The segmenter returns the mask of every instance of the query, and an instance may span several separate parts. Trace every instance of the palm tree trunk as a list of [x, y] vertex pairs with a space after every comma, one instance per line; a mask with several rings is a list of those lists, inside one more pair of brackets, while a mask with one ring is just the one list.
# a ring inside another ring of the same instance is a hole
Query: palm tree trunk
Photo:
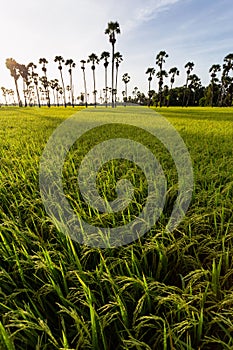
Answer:
[[25, 83], [23, 80], [23, 89], [24, 101], [25, 105], [23, 106], [27, 107], [27, 101], [25, 87]]
[[63, 93], [64, 107], [68, 106], [67, 105], [66, 103], [65, 90], [64, 81], [62, 73], [62, 70], [60, 70], [61, 82], [62, 80]]
[[184, 107], [185, 102], [186, 92], [188, 82], [188, 78], [187, 77], [185, 86], [184, 91], [182, 103], [182, 107]]
[[46, 91], [47, 105], [50, 109], [51, 104], [50, 101], [50, 96], [48, 87], [47, 86]]
[[94, 89], [93, 94], [94, 92], [94, 105], [96, 109], [96, 88], [95, 75], [95, 71], [93, 68], [93, 77]]
[[125, 106], [126, 108], [127, 96], [127, 83], [125, 83]]
[[55, 107], [56, 103], [55, 92], [53, 88], [53, 95], [54, 105]]
[[159, 104], [161, 108], [162, 106], [162, 93], [163, 79], [161, 78], [160, 77], [161, 81], [160, 79], [159, 92]]
[[87, 109], [87, 91], [86, 80], [85, 73], [85, 69], [83, 69], [83, 79], [84, 83], [85, 97], [85, 105]]
[[111, 91], [112, 95], [112, 108], [114, 108], [114, 62], [115, 46], [113, 42], [112, 45], [112, 93]]
[[171, 83], [171, 85], [168, 98], [167, 103], [167, 107], [171, 106], [170, 105], [170, 95], [171, 97], [170, 93], [172, 89], [173, 85], [173, 83]]
[[71, 99], [72, 107], [74, 107], [74, 96], [73, 91], [72, 76], [72, 71], [70, 74], [70, 86], [71, 90], [70, 91], [71, 95]]
[[116, 105], [117, 95], [117, 91], [118, 77], [118, 65], [116, 68], [116, 75], [115, 90], [115, 107]]
[[186, 107], [190, 106], [189, 105], [190, 98], [191, 94], [191, 89], [189, 89], [189, 90], [186, 102]]
[[59, 107], [59, 98], [58, 91], [56, 91], [56, 95], [57, 107]]
[[107, 99], [108, 101], [107, 92], [107, 67], [105, 67], [105, 99], [106, 109], [107, 107]]
[[38, 104], [39, 109], [41, 107], [39, 94], [38, 87], [36, 84], [36, 89]]
[[150, 93], [151, 87], [151, 82], [149, 79], [149, 86], [148, 87], [149, 91], [148, 89], [149, 98], [148, 107], [150, 107], [151, 101], [151, 97]]
[[19, 107], [22, 107], [22, 102], [20, 98], [18, 87], [17, 81], [18, 80], [14, 79], [15, 83], [15, 85], [17, 96]]

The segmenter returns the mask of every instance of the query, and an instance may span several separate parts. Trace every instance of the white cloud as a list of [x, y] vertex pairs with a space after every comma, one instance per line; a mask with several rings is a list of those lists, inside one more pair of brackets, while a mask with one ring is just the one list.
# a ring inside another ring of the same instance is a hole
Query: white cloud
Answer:
[[150, 0], [148, 1], [136, 1], [137, 6], [136, 4], [134, 11], [128, 13], [128, 18], [125, 24], [125, 30], [126, 32], [131, 31], [148, 21], [149, 21], [155, 18], [159, 13], [168, 9], [175, 3], [183, 1], [184, 0]]

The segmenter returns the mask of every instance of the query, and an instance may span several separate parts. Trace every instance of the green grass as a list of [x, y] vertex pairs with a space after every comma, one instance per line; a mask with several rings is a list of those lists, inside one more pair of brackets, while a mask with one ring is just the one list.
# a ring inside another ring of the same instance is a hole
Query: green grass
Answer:
[[[159, 108], [155, 110], [165, 116], [181, 135], [189, 150], [192, 159], [195, 179], [193, 198], [186, 216], [174, 232], [168, 234], [165, 227], [177, 194], [177, 173], [171, 157], [161, 144], [136, 128], [131, 136], [151, 149], [162, 165], [168, 182], [168, 190], [164, 212], [157, 224], [146, 234], [135, 242], [118, 248], [99, 249], [80, 245], [58, 231], [46, 213], [40, 195], [38, 178], [40, 159], [49, 137], [59, 124], [74, 113], [73, 108], [27, 108], [0, 108], [0, 253], [1, 259], [0, 282], [0, 350], [100, 349], [160, 349], [194, 349], [233, 349], [233, 291], [233, 246], [232, 242], [233, 230], [233, 112], [232, 108]], [[131, 221], [142, 209], [147, 196], [146, 180], [139, 168], [127, 161], [113, 161], [103, 166], [97, 178], [97, 185], [100, 192], [111, 201], [116, 197], [114, 182], [122, 177], [131, 181], [135, 188], [134, 198], [127, 209], [120, 213], [107, 215], [96, 212], [81, 199], [77, 184], [77, 168], [87, 151], [102, 140], [113, 138], [118, 133], [123, 137], [130, 137], [128, 128], [114, 124], [100, 129], [101, 133], [90, 132], [75, 143], [66, 159], [63, 174], [64, 189], [71, 206], [80, 213], [85, 220], [91, 224], [114, 227]], [[87, 124], [93, 117], [101, 118], [101, 113], [92, 113], [87, 113]], [[126, 110], [133, 113], [133, 109], [119, 107], [115, 113]], [[147, 122], [145, 117], [141, 122], [143, 128]]]

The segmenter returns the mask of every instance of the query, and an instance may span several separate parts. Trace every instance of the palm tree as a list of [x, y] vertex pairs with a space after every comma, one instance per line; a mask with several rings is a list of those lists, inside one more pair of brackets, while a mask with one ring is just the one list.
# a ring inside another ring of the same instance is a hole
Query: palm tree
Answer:
[[186, 103], [186, 108], [189, 104], [190, 98], [191, 96], [192, 91], [193, 93], [193, 104], [195, 104], [195, 100], [196, 94], [198, 90], [201, 86], [201, 81], [199, 77], [195, 74], [191, 75], [189, 75], [189, 78], [190, 84], [188, 85], [189, 91], [188, 97]]
[[[179, 71], [177, 67], [174, 67], [170, 69], [168, 73], [170, 76], [171, 74], [170, 84], [171, 82], [170, 89], [171, 91], [173, 86], [173, 85], [175, 81], [175, 76], [179, 76]], [[170, 94], [169, 92], [167, 103], [167, 107], [169, 106], [170, 102]]]
[[171, 75], [170, 83], [171, 83], [170, 89], [172, 89], [173, 85], [175, 81], [175, 76], [179, 76], [179, 71], [177, 67], [174, 67], [170, 69], [168, 73], [170, 75]]
[[233, 53], [228, 54], [226, 57], [225, 55], [224, 61], [226, 65], [227, 75], [228, 75], [230, 70], [233, 69]]
[[114, 58], [116, 65], [116, 74], [115, 89], [115, 105], [116, 107], [117, 92], [118, 76], [118, 72], [120, 63], [123, 61], [123, 58], [121, 54], [119, 53], [121, 52], [117, 52], [114, 54]]
[[156, 76], [159, 80], [159, 104], [161, 108], [162, 106], [162, 99], [163, 91], [162, 89], [163, 85], [164, 77], [168, 77], [168, 73], [164, 70], [160, 70], [156, 75]]
[[30, 76], [29, 72], [28, 67], [23, 64], [20, 64], [18, 65], [19, 69], [19, 73], [21, 76], [23, 80], [23, 85], [24, 103], [25, 107], [27, 107], [27, 97], [30, 83], [29, 76]]
[[82, 63], [81, 70], [82, 68], [83, 74], [84, 85], [85, 93], [85, 105], [87, 109], [87, 89], [86, 84], [85, 69], [85, 65], [86, 61], [85, 60], [81, 60], [80, 63]]
[[223, 104], [223, 98], [226, 97], [226, 104], [231, 106], [232, 104], [232, 79], [229, 75], [229, 73], [232, 69], [233, 71], [233, 53], [231, 53], [224, 57], [223, 72], [224, 72], [222, 81], [223, 83], [223, 92], [221, 100], [221, 107]]
[[44, 83], [42, 83], [45, 89], [46, 96], [47, 102], [48, 107], [50, 107], [50, 101], [49, 88], [48, 90], [49, 85], [47, 77], [47, 71], [46, 64], [48, 64], [48, 61], [44, 58], [40, 58], [39, 60], [39, 64], [42, 64], [42, 70], [44, 74], [44, 79], [40, 80]]
[[148, 68], [146, 72], [146, 74], [149, 74], [148, 80], [149, 84], [148, 89], [149, 87], [148, 93], [149, 99], [148, 103], [148, 107], [150, 107], [151, 103], [151, 85], [152, 77], [155, 73], [155, 69], [153, 68]]
[[18, 100], [19, 107], [22, 107], [22, 103], [19, 92], [18, 87], [18, 82], [17, 82], [20, 76], [19, 71], [19, 64], [12, 58], [7, 58], [6, 61], [6, 66], [10, 71], [10, 73], [14, 80], [15, 84], [16, 91]]
[[109, 40], [112, 45], [112, 107], [114, 107], [114, 92], [113, 94], [114, 86], [114, 65], [115, 55], [114, 57], [115, 52], [116, 34], [120, 34], [120, 27], [118, 22], [112, 22], [112, 21], [108, 23], [108, 27], [106, 28], [105, 33], [109, 35]]
[[54, 106], [56, 105], [56, 101], [55, 90], [58, 86], [58, 80], [56, 79], [52, 80], [51, 79], [50, 84], [51, 88], [53, 92]]
[[33, 62], [30, 62], [27, 66], [29, 73], [31, 76], [34, 82], [34, 83], [36, 90], [38, 104], [39, 108], [41, 107], [39, 94], [38, 87], [38, 75], [39, 74], [35, 73], [34, 69], [38, 68], [37, 67]]
[[132, 92], [133, 97], [134, 95], [134, 102], [137, 103], [137, 97], [138, 87], [137, 86], [135, 87], [134, 88]]
[[8, 89], [4, 88], [6, 87], [1, 87], [3, 98], [4, 96], [5, 102], [5, 106], [9, 105], [8, 104], [7, 99], [8, 92]]
[[72, 68], [75, 68], [75, 64], [76, 65], [72, 59], [67, 59], [65, 63], [65, 65], [68, 65], [69, 67], [68, 71], [70, 76], [70, 93], [72, 106], [74, 107], [74, 92], [72, 80]]
[[122, 80], [125, 84], [125, 105], [126, 107], [127, 97], [127, 84], [128, 84], [130, 80], [130, 75], [129, 77], [128, 73], [124, 73], [122, 77]]
[[13, 89], [9, 89], [8, 92], [8, 94], [11, 98], [11, 102], [14, 106], [15, 105], [14, 92], [14, 90]]
[[[68, 85], [67, 84], [66, 89], [68, 92], [69, 93], [70, 93], [71, 89], [72, 88]], [[68, 93], [69, 98], [68, 96], [69, 103], [68, 101], [69, 106], [71, 102], [70, 103], [71, 99], [71, 95], [69, 94]]]
[[109, 64], [108, 59], [110, 57], [110, 53], [106, 51], [104, 51], [101, 53], [100, 60], [104, 60], [105, 74], [105, 102], [107, 108], [107, 68]]
[[56, 88], [56, 95], [57, 105], [59, 108], [59, 102], [60, 96], [58, 95], [63, 95], [63, 90], [61, 86], [59, 86], [59, 83]]
[[64, 107], [68, 106], [66, 104], [65, 88], [63, 76], [62, 71], [62, 63], [64, 63], [65, 62], [62, 56], [55, 56], [54, 62], [58, 62], [58, 68], [60, 72], [60, 74], [62, 85], [63, 97], [64, 103]]
[[50, 84], [50, 83], [47, 78], [47, 76], [43, 76], [39, 78], [39, 79], [41, 83], [44, 88], [45, 89], [41, 91], [44, 92], [45, 96], [45, 98], [47, 102], [48, 107], [50, 107], [50, 98], [48, 101], [48, 88]]
[[220, 72], [221, 71], [221, 67], [220, 64], [213, 64], [209, 70], [209, 73], [211, 73], [211, 88], [212, 92], [211, 101], [211, 105], [213, 108], [214, 100], [214, 91], [215, 83], [218, 81], [217, 76], [217, 72]]
[[[162, 74], [163, 68], [163, 63], [165, 63], [165, 58], [169, 57], [168, 56], [168, 55], [165, 51], [161, 51], [157, 54], [156, 59], [156, 63], [159, 67], [160, 71], [159, 78], [159, 94], [160, 108], [162, 105], [162, 96], [163, 78], [164, 74]], [[158, 73], [157, 76], [158, 78]]]
[[190, 75], [191, 71], [193, 70], [194, 64], [193, 62], [188, 62], [187, 64], [186, 62], [185, 68], [187, 68], [186, 74], [187, 74], [186, 78], [186, 82], [185, 84], [183, 96], [182, 107], [183, 107], [185, 103], [186, 91]]
[[93, 91], [94, 97], [94, 105], [96, 108], [96, 94], [97, 92], [96, 87], [95, 70], [95, 64], [99, 64], [99, 59], [96, 54], [92, 53], [88, 58], [87, 63], [90, 63], [91, 61], [92, 65], [91, 68], [93, 72], [93, 81], [94, 87]]

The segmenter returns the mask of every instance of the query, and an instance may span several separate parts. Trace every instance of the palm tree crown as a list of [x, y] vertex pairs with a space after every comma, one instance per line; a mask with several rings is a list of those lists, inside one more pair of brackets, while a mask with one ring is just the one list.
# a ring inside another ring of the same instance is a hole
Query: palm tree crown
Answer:
[[178, 77], [179, 75], [179, 71], [177, 67], [174, 67], [170, 69], [168, 73], [170, 76], [171, 74], [171, 81], [170, 79], [171, 85], [171, 90], [174, 83], [176, 74]]
[[99, 59], [97, 55], [93, 53], [90, 55], [89, 56], [87, 62], [88, 63], [92, 63], [91, 69], [94, 70], [95, 70], [95, 64], [99, 64]]
[[118, 22], [114, 22], [112, 21], [108, 23], [108, 26], [105, 31], [106, 32], [104, 33], [109, 35], [109, 40], [111, 44], [115, 44], [116, 40], [116, 34], [120, 34], [121, 33], [120, 31], [120, 27]]
[[104, 67], [107, 68], [109, 64], [108, 58], [110, 57], [110, 53], [106, 51], [104, 51], [101, 53], [100, 60], [104, 60]]
[[161, 71], [162, 69], [163, 63], [165, 63], [165, 58], [169, 57], [168, 56], [168, 55], [165, 51], [161, 51], [157, 54], [156, 59], [156, 63], [159, 67]]

